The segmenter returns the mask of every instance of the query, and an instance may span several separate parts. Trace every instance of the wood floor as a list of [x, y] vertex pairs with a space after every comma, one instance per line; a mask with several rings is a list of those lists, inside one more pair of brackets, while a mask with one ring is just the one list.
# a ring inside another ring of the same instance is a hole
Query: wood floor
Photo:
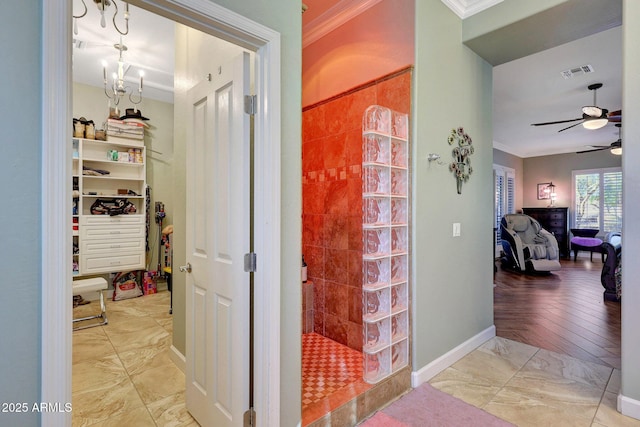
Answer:
[[575, 261], [561, 260], [562, 269], [547, 275], [525, 275], [501, 269], [499, 261], [494, 280], [494, 320], [498, 336], [510, 339], [584, 360], [620, 369], [620, 332], [621, 320], [620, 302], [603, 301], [603, 288], [600, 282], [600, 274], [602, 267], [600, 257], [596, 254], [591, 262], [588, 255]]

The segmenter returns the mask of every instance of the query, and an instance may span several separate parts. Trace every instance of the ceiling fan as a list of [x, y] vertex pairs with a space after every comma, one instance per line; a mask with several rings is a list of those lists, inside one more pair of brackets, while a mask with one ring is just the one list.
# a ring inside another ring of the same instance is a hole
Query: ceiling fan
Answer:
[[601, 83], [595, 83], [588, 86], [589, 90], [593, 91], [594, 97], [593, 105], [582, 107], [582, 117], [578, 118], [548, 122], [536, 123], [532, 124], [532, 126], [541, 126], [573, 122], [580, 121], [557, 131], [561, 132], [579, 125], [581, 124], [588, 129], [598, 129], [606, 125], [609, 121], [614, 122], [621, 122], [621, 110], [616, 111], [609, 113], [609, 110], [598, 107], [596, 101], [596, 95], [597, 89], [601, 88], [604, 85]]
[[611, 153], [615, 155], [622, 155], [622, 142], [620, 134], [620, 128], [622, 124], [618, 123], [614, 126], [618, 127], [618, 133], [619, 137], [617, 141], [614, 142], [609, 145], [603, 146], [590, 146], [594, 148], [589, 150], [578, 151], [577, 154], [606, 150], [611, 150]]

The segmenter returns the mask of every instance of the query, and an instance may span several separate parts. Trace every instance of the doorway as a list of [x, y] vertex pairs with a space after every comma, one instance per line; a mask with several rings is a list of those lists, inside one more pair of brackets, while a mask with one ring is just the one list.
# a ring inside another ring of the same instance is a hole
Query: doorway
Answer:
[[[363, 121], [372, 111], [384, 118], [387, 111], [396, 118], [408, 116], [411, 106], [411, 68], [405, 68], [303, 109], [302, 155], [303, 231], [302, 249], [307, 266], [308, 281], [302, 284], [303, 301], [302, 376], [302, 425], [317, 425], [349, 418], [355, 423], [364, 413], [351, 412], [357, 400], [368, 399], [372, 410], [396, 397], [387, 384], [395, 383], [400, 391], [409, 387], [408, 378], [401, 373], [408, 359], [408, 349], [401, 336], [408, 336], [408, 283], [406, 257], [410, 253], [406, 230], [407, 217], [388, 218], [394, 229], [385, 229], [385, 215], [363, 218], [363, 200], [372, 201], [387, 213], [405, 211], [398, 205], [410, 202], [408, 185], [399, 185], [408, 172], [407, 135], [388, 137], [393, 131], [363, 129]], [[363, 156], [364, 141], [371, 149], [366, 153], [380, 153], [379, 157]], [[385, 211], [385, 193], [393, 199]], [[406, 274], [384, 273], [386, 268]], [[393, 165], [390, 174], [384, 165], [388, 163]], [[387, 279], [392, 286], [385, 288], [384, 283]], [[394, 255], [388, 265], [388, 254]], [[387, 392], [378, 391], [387, 386]]]
[[[279, 215], [279, 192], [273, 192], [280, 187], [280, 66], [279, 34], [206, 0], [186, 1], [179, 0], [169, 5], [156, 1], [137, 1], [132, 3], [179, 22], [198, 27], [215, 36], [256, 51], [256, 92], [259, 112], [256, 116], [256, 142], [260, 147], [256, 153], [256, 219], [256, 234], [255, 251], [261, 255], [258, 261], [261, 273], [256, 275], [256, 300], [263, 303], [256, 306], [255, 319], [256, 326], [255, 346], [261, 357], [256, 365], [258, 377], [254, 390], [257, 397], [255, 404], [256, 411], [266, 424], [279, 425], [279, 390], [279, 347], [280, 275], [279, 271], [280, 237]], [[69, 2], [62, 0], [43, 2], [44, 25], [45, 43], [44, 66], [48, 71], [44, 78], [43, 103], [48, 107], [43, 109], [43, 126], [51, 131], [43, 136], [43, 198], [50, 214], [43, 218], [43, 252], [48, 254], [42, 273], [48, 280], [43, 282], [43, 299], [49, 303], [42, 306], [42, 352], [48, 356], [42, 361], [42, 400], [52, 402], [71, 402], [71, 332], [68, 326], [71, 321], [71, 286], [50, 287], [50, 283], [66, 284], [71, 282], [71, 241], [66, 237], [71, 235], [71, 227], [67, 220], [71, 209], [65, 201], [70, 199], [71, 149], [63, 142], [70, 139], [71, 114], [70, 109], [71, 11]], [[42, 414], [42, 423], [48, 425], [69, 425], [69, 414], [49, 414]], [[269, 370], [263, 371], [261, 366], [269, 366]], [[181, 261], [177, 256], [176, 265]]]

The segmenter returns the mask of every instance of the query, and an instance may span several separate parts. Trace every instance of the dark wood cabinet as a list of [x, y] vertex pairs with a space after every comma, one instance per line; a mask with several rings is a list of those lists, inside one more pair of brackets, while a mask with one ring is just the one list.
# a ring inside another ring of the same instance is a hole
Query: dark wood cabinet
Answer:
[[550, 207], [548, 208], [523, 208], [523, 213], [530, 216], [538, 221], [543, 228], [553, 234], [556, 238], [559, 247], [560, 257], [565, 258], [569, 258], [568, 220], [568, 207]]

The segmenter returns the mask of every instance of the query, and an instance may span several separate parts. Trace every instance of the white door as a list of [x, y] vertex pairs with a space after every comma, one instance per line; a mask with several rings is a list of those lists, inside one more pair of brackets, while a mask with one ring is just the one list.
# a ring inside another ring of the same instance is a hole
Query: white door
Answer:
[[244, 95], [249, 93], [249, 55], [244, 53], [211, 75], [211, 79], [198, 84], [188, 92], [189, 103], [187, 153], [186, 259], [191, 268], [186, 279], [186, 404], [189, 411], [201, 425], [218, 427], [242, 425], [243, 415], [249, 403], [249, 274], [244, 272], [244, 254], [249, 251], [249, 187], [250, 173], [249, 116], [244, 113]]

